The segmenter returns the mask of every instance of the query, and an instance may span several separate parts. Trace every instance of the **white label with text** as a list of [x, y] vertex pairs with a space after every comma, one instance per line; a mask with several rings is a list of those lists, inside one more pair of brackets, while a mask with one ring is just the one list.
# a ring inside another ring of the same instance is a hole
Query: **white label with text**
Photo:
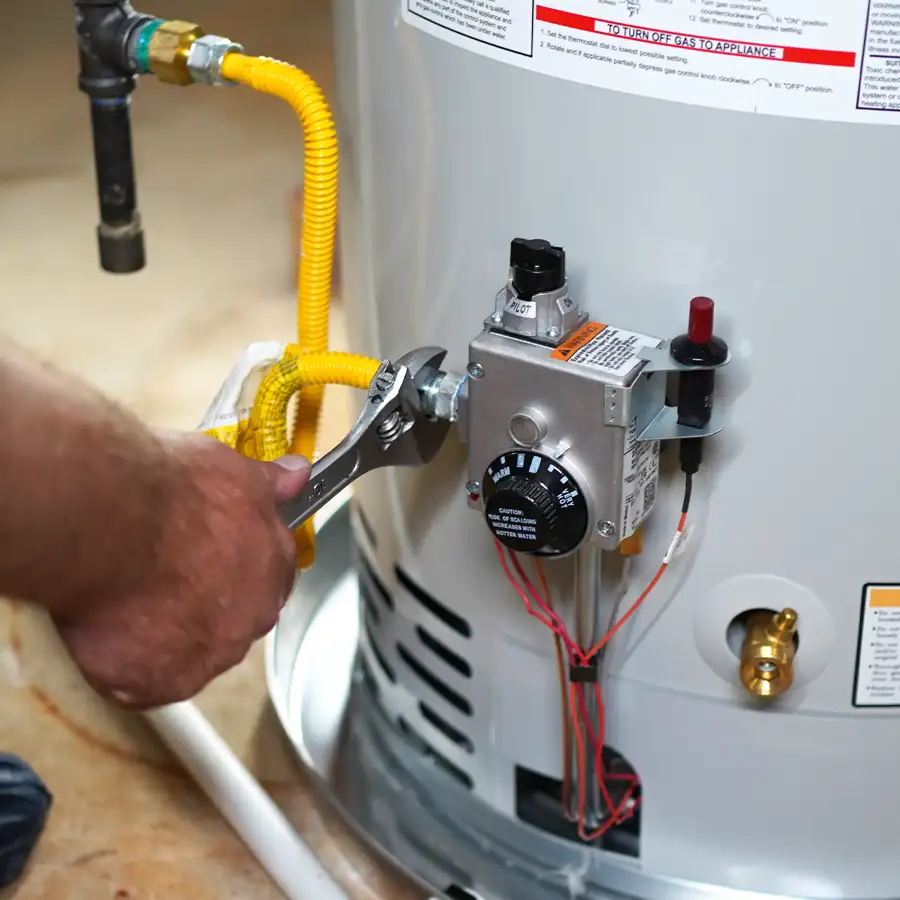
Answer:
[[623, 491], [621, 515], [622, 529], [621, 539], [625, 539], [633, 535], [652, 510], [655, 504], [659, 474], [660, 445], [658, 441], [638, 441], [636, 432], [637, 420], [631, 422], [627, 436], [623, 470]]
[[527, 319], [536, 319], [537, 315], [537, 305], [535, 300], [523, 300], [516, 298], [510, 298], [505, 307], [505, 312]]
[[404, 20], [412, 26], [465, 49], [533, 71], [576, 82], [644, 96], [716, 108], [814, 119], [900, 125], [900, 95], [900, 0], [814, 0], [623, 0], [600, 3], [592, 0], [401, 0]]

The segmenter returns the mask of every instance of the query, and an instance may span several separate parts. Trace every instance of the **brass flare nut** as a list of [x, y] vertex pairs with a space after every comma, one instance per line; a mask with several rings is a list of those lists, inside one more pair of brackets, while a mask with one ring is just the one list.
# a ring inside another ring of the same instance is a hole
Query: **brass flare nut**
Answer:
[[160, 80], [167, 83], [185, 86], [193, 84], [194, 80], [188, 65], [188, 57], [194, 42], [206, 33], [198, 24], [177, 20], [163, 22], [152, 36], [148, 49], [151, 72]]
[[751, 615], [747, 622], [746, 634], [741, 653], [740, 680], [745, 689], [756, 697], [774, 699], [789, 689], [793, 682], [794, 657], [796, 650], [795, 640], [798, 616], [794, 609], [785, 609], [780, 613], [760, 612]]

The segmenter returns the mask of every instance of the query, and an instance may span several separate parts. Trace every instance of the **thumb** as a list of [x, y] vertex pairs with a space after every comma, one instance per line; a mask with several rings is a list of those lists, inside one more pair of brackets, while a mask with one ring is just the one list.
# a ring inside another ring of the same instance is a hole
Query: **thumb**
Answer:
[[276, 504], [284, 503], [296, 496], [309, 481], [311, 465], [308, 459], [301, 456], [289, 455], [270, 463], [263, 464], [263, 470], [266, 476], [273, 494], [273, 498]]

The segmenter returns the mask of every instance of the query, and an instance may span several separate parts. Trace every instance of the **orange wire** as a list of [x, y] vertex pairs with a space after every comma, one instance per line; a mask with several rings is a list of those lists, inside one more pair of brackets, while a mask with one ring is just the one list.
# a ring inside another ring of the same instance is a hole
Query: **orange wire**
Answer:
[[[608, 632], [589, 650], [585, 658], [585, 664], [591, 660], [615, 635], [639, 608], [658, 583], [670, 563], [664, 561], [651, 581], [633, 604]], [[686, 520], [686, 513], [682, 513], [677, 530], [679, 536], [683, 533]]]
[[[501, 543], [495, 538], [496, 550], [504, 573], [511, 586], [523, 602], [528, 614], [536, 618], [562, 638], [567, 647], [571, 646], [574, 651], [580, 652], [562, 625], [553, 622], [534, 609], [527, 593], [516, 581], [507, 563]], [[517, 560], [513, 557], [513, 563], [517, 566]]]
[[[562, 798], [564, 812], [567, 818], [571, 818], [570, 804], [571, 790], [571, 744], [570, 715], [568, 699], [566, 688], [566, 673], [562, 640], [560, 634], [554, 634], [562, 712], [563, 738], [563, 775]], [[544, 568], [540, 559], [535, 559], [535, 565], [544, 599], [551, 611], [554, 611], [552, 596], [549, 587]]]
[[613, 802], [608, 790], [604, 774], [602, 753], [605, 740], [605, 719], [601, 696], [599, 690], [595, 691], [597, 704], [598, 720], [597, 734], [593, 733], [584, 692], [581, 688], [576, 688], [576, 695], [585, 730], [595, 749], [595, 773], [603, 802], [611, 814], [613, 810]]
[[[630, 782], [615, 810], [607, 789], [602, 756], [605, 733], [605, 712], [599, 685], [595, 689], [598, 712], [598, 734], [594, 735], [587, 716], [586, 702], [582, 700], [585, 725], [594, 744], [596, 776], [609, 813], [608, 819], [594, 832], [586, 834], [584, 824], [586, 798], [585, 734], [579, 719], [579, 696], [576, 685], [570, 683], [567, 696], [563, 647], [563, 640], [567, 645], [566, 649], [577, 651], [579, 664], [587, 665], [618, 632], [640, 607], [658, 583], [669, 565], [668, 555], [654, 577], [631, 606], [606, 634], [586, 653], [573, 644], [553, 608], [552, 597], [540, 559], [535, 562], [544, 597], [540, 598], [514, 556], [513, 563], [528, 589], [539, 603], [543, 600], [552, 619], [557, 619], [558, 624], [544, 617], [532, 607], [528, 594], [518, 583], [508, 565], [499, 540], [495, 539], [496, 549], [505, 575], [523, 602], [527, 611], [554, 632], [563, 711], [563, 733], [565, 762], [563, 791], [565, 812], [569, 819], [568, 800], [571, 790], [571, 774], [570, 770], [571, 738], [568, 725], [570, 719], [574, 733], [579, 787], [577, 821], [579, 838], [587, 843], [595, 841], [614, 825], [620, 824], [633, 815], [641, 799], [637, 798], [631, 807], [626, 808], [638, 784], [637, 776], [610, 776], [615, 780], [626, 780]], [[676, 542], [684, 532], [687, 514], [683, 511], [676, 532]]]
[[[634, 785], [630, 785], [626, 790], [620, 803], [615, 809], [609, 808], [609, 817], [598, 829], [590, 833], [585, 833], [584, 824], [585, 791], [584, 789], [586, 770], [584, 749], [583, 745], [584, 737], [577, 715], [573, 714], [572, 721], [575, 732], [580, 786], [578, 808], [578, 837], [585, 842], [592, 842], [598, 839], [608, 830], [615, 825], [620, 824], [632, 815], [637, 804], [630, 809], [626, 809], [634, 789]], [[570, 685], [570, 704], [574, 710], [576, 700], [576, 685]], [[596, 752], [601, 753], [599, 747]]]

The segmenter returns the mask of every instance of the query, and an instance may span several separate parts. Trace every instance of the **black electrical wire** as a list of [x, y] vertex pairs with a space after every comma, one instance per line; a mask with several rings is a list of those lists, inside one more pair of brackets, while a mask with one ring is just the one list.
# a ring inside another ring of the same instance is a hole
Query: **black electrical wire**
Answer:
[[682, 514], [687, 514], [689, 509], [692, 495], [693, 481], [693, 474], [688, 471], [685, 475], [685, 487], [682, 508]]

